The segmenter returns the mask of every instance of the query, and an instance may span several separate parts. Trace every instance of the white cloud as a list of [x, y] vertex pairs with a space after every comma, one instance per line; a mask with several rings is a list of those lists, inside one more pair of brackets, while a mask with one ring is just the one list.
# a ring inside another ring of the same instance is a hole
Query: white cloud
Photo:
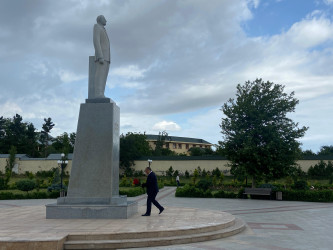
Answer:
[[[317, 107], [316, 100], [323, 98], [321, 105], [332, 107], [333, 101], [324, 97], [333, 95], [333, 78], [332, 71], [333, 59], [332, 38], [333, 27], [332, 20], [325, 10], [314, 10], [302, 19], [290, 25], [290, 29], [271, 37], [248, 37], [241, 27], [256, 14], [252, 10], [265, 4], [265, 1], [253, 0], [223, 0], [159, 1], [155, 0], [101, 1], [74, 0], [65, 3], [61, 1], [41, 1], [38, 5], [28, 4], [23, 9], [21, 1], [5, 1], [0, 8], [0, 58], [0, 77], [1, 81], [0, 106], [1, 115], [10, 116], [17, 112], [29, 118], [40, 127], [44, 117], [51, 117], [57, 125], [54, 133], [75, 131], [80, 103], [87, 97], [88, 57], [94, 54], [92, 39], [92, 28], [98, 14], [104, 13], [108, 21], [106, 28], [109, 35], [111, 46], [112, 62], [107, 84], [107, 93], [117, 102], [121, 109], [121, 132], [140, 132], [155, 133], [154, 125], [161, 130], [169, 127], [180, 136], [199, 137], [215, 143], [221, 138], [218, 126], [221, 114], [218, 110], [222, 104], [235, 95], [237, 84], [260, 77], [267, 80], [286, 85], [286, 92], [296, 91], [296, 97]], [[307, 115], [311, 128], [311, 138], [315, 138], [316, 134], [331, 133], [328, 129], [312, 121], [311, 115]], [[317, 113], [323, 123], [328, 123], [329, 111], [322, 112], [319, 107]], [[302, 106], [298, 112], [310, 112]], [[332, 0], [325, 0], [325, 4], [332, 4]], [[199, 112], [209, 109], [205, 115]], [[182, 114], [187, 118], [179, 119]]]
[[153, 130], [158, 131], [177, 131], [181, 130], [181, 128], [177, 123], [170, 121], [162, 121], [157, 123], [153, 126]]
[[65, 70], [61, 69], [63, 70], [58, 71], [60, 72], [58, 73], [61, 80], [63, 82], [67, 83], [76, 81], [81, 80], [87, 78], [87, 76], [85, 75], [78, 75], [73, 72], [72, 72]]
[[333, 0], [323, 0], [325, 4], [330, 5], [332, 5], [333, 4]]
[[133, 79], [141, 78], [143, 77], [146, 70], [142, 69], [138, 69], [140, 68], [136, 65], [129, 65], [126, 67], [120, 67], [112, 69], [112, 75], [118, 76], [126, 78]]

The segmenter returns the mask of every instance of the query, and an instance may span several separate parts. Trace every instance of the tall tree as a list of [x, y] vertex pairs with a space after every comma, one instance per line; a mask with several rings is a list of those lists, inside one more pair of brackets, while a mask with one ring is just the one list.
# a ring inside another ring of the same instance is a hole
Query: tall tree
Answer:
[[333, 155], [333, 145], [329, 146], [322, 146], [319, 152], [318, 151], [318, 155]]
[[[57, 152], [60, 153], [65, 153], [66, 155], [69, 153], [73, 153], [74, 145], [70, 137], [66, 132], [61, 135], [56, 137], [54, 140], [52, 145]], [[73, 134], [72, 132], [71, 136]]]
[[49, 134], [52, 129], [53, 128], [55, 124], [53, 123], [51, 118], [44, 118], [44, 124], [43, 124], [41, 133], [40, 137], [43, 147], [43, 154], [45, 158], [46, 158], [48, 154], [48, 149], [47, 151], [50, 141], [50, 136]]
[[300, 143], [297, 139], [303, 137], [308, 127], [298, 128], [298, 124], [287, 117], [287, 113], [294, 112], [296, 106], [299, 102], [294, 96], [294, 92], [288, 95], [284, 92], [284, 86], [267, 81], [265, 83], [262, 79], [258, 79], [253, 82], [248, 81], [243, 85], [238, 85], [237, 90], [236, 99], [230, 99], [222, 106], [222, 110], [225, 116], [220, 125], [224, 140], [220, 144], [226, 156], [231, 162], [231, 172], [244, 174], [252, 178], [252, 186], [255, 187], [257, 180], [263, 178], [267, 181], [288, 175], [294, 169], [301, 152], [300, 147]]
[[16, 159], [16, 154], [17, 152], [15, 147], [13, 146], [12, 145], [9, 151], [9, 157], [6, 161], [5, 172], [5, 186], [8, 187], [8, 184], [12, 175], [12, 169], [14, 168]]
[[171, 150], [168, 148], [164, 148], [165, 142], [168, 138], [169, 139], [168, 133], [165, 131], [161, 132], [160, 131], [157, 139], [155, 148], [153, 151], [153, 155], [156, 156], [166, 156], [175, 155], [175, 153]]
[[0, 118], [0, 153], [6, 153], [6, 141], [5, 143], [6, 135], [6, 127], [7, 119], [2, 116]]
[[25, 153], [31, 157], [39, 157], [40, 155], [38, 151], [38, 146], [37, 139], [38, 135], [36, 131], [36, 129], [32, 123], [30, 123], [27, 125], [26, 136], [26, 141], [25, 150], [21, 153]]
[[151, 154], [151, 150], [149, 146], [149, 144], [146, 139], [146, 136], [142, 134], [128, 133], [125, 135], [127, 136], [121, 135], [120, 140], [120, 164], [123, 169], [128, 172], [133, 164], [134, 164], [134, 160], [139, 158], [142, 156], [150, 156]]

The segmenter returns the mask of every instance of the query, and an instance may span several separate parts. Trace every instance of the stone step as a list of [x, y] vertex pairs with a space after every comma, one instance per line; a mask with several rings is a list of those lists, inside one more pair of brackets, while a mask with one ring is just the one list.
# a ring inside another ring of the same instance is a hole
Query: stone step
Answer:
[[220, 229], [206, 232], [187, 234], [186, 230], [179, 230], [177, 236], [152, 237], [149, 232], [140, 232], [140, 235], [146, 234], [149, 237], [143, 238], [136, 238], [105, 240], [67, 240], [64, 244], [64, 249], [115, 249], [128, 248], [147, 247], [162, 246], [171, 245], [182, 244], [213, 240], [231, 236], [239, 233], [245, 229], [245, 224], [240, 218], [236, 218], [233, 224], [225, 228]]
[[228, 217], [224, 223], [212, 225], [212, 226], [197, 227], [193, 228], [182, 229], [170, 230], [159, 231], [129, 232], [119, 233], [97, 234], [69, 234], [67, 237], [67, 241], [85, 241], [106, 240], [139, 239], [148, 238], [169, 237], [181, 235], [190, 235], [216, 231], [233, 226], [235, 223], [235, 216], [228, 214], [226, 214], [225, 217]]

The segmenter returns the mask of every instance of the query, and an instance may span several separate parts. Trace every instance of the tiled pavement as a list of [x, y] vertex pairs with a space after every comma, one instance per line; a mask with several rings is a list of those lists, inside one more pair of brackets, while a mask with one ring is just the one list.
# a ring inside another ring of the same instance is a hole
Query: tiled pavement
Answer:
[[[222, 211], [230, 213], [244, 220], [248, 225], [246, 230], [239, 234], [234, 236], [213, 241], [181, 245], [176, 245], [165, 247], [154, 247], [154, 249], [188, 249], [192, 250], [201, 249], [213, 250], [218, 249], [272, 249], [276, 250], [299, 249], [333, 249], [333, 204], [327, 203], [293, 202], [283, 201], [223, 199], [177, 198], [174, 195], [174, 188], [166, 187], [159, 193], [158, 198], [161, 204], [166, 207], [166, 211], [171, 207], [175, 207], [196, 208], [204, 210]], [[27, 225], [32, 225], [45, 216], [45, 204], [54, 203], [54, 200], [18, 200], [14, 201], [0, 201], [0, 240], [9, 239], [12, 235], [26, 237], [25, 232], [22, 232], [22, 228], [27, 228]], [[42, 232], [47, 238], [57, 237], [51, 227]], [[72, 225], [65, 224], [66, 231], [74, 231], [81, 226], [76, 223]], [[144, 205], [146, 200], [144, 195], [136, 198], [129, 198], [129, 200], [137, 200], [140, 205]], [[103, 230], [103, 221], [95, 221], [90, 226], [97, 224], [99, 230]], [[30, 233], [39, 233], [41, 228], [28, 227]], [[63, 226], [60, 220], [56, 227], [61, 230]], [[159, 213], [154, 206], [152, 213]], [[197, 216], [198, 221], [202, 220], [199, 213]], [[146, 222], [142, 217], [142, 227]], [[83, 221], [82, 225], [87, 225], [88, 221]], [[141, 212], [145, 207], [140, 207]], [[15, 220], [11, 219], [15, 216]]]

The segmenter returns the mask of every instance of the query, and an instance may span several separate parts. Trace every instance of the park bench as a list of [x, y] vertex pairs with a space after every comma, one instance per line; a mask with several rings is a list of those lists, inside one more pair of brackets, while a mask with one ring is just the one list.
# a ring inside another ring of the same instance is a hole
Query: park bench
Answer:
[[264, 196], [269, 196], [271, 200], [272, 189], [270, 188], [245, 188], [245, 190], [243, 194], [243, 195], [247, 195]]

